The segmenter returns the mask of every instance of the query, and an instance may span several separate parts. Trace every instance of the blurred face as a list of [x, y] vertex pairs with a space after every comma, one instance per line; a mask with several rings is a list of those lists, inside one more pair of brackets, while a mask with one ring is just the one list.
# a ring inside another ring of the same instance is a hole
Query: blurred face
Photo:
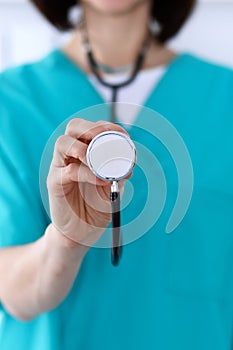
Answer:
[[150, 0], [82, 0], [81, 2], [83, 5], [87, 5], [96, 11], [105, 14], [117, 15], [126, 13], [130, 12], [143, 4], [150, 3]]

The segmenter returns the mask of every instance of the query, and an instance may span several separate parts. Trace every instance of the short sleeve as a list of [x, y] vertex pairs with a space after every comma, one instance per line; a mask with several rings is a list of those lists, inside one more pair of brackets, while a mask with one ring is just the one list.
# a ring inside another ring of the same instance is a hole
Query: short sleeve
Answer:
[[4, 247], [9, 246], [25, 244], [33, 241], [39, 238], [43, 233], [45, 229], [47, 221], [46, 215], [41, 203], [36, 182], [30, 174], [20, 173], [11, 162], [10, 154], [6, 154], [1, 147], [0, 176], [1, 176], [0, 185], [0, 247]]
[[34, 241], [40, 237], [44, 232], [49, 221], [40, 197], [39, 182], [39, 166], [43, 143], [37, 137], [39, 131], [36, 122], [38, 118], [38, 112], [30, 104], [30, 97], [25, 95], [17, 86], [12, 86], [10, 80], [0, 76], [0, 247], [2, 248], [10, 246], [26, 244]]

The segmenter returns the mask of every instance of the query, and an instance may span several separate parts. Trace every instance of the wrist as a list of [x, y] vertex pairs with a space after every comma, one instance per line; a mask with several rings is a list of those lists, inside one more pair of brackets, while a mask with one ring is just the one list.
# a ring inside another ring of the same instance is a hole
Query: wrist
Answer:
[[66, 254], [73, 255], [78, 257], [83, 258], [89, 249], [90, 247], [81, 244], [69, 238], [62, 233], [58, 230], [57, 230], [55, 226], [51, 223], [47, 228], [46, 232], [50, 237], [53, 241], [54, 244], [58, 249]]
[[69, 242], [67, 237], [64, 238], [61, 233], [51, 224], [47, 227], [44, 235], [35, 243], [35, 249], [33, 253], [39, 257], [37, 272], [35, 278], [35, 302], [38, 313], [52, 309], [58, 305], [66, 296], [71, 288], [74, 281], [78, 273], [84, 257], [89, 248], [78, 244], [73, 244], [76, 242]]

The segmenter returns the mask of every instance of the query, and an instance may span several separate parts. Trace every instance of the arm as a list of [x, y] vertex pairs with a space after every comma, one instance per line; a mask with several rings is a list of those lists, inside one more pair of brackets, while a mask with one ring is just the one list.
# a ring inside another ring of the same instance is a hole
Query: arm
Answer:
[[[72, 119], [68, 125], [65, 134], [58, 138], [55, 145], [54, 152], [47, 180], [51, 219], [52, 223], [47, 229], [43, 237], [30, 244], [0, 250], [0, 299], [5, 308], [15, 317], [25, 320], [29, 320], [41, 313], [52, 309], [59, 305], [69, 292], [76, 277], [83, 259], [89, 247], [93, 245], [103, 233], [111, 218], [109, 198], [110, 185], [95, 177], [86, 164], [86, 153], [87, 147], [92, 138], [101, 132], [109, 130], [125, 131], [118, 126], [110, 123], [102, 122], [94, 123], [78, 119]], [[23, 236], [23, 231], [18, 233]]]
[[83, 259], [88, 249], [88, 248], [75, 243], [65, 237], [50, 224], [46, 230], [45, 235], [34, 243], [0, 250], [0, 299], [5, 308], [15, 317], [24, 320], [29, 320], [41, 313], [55, 308], [68, 294], [76, 277]]

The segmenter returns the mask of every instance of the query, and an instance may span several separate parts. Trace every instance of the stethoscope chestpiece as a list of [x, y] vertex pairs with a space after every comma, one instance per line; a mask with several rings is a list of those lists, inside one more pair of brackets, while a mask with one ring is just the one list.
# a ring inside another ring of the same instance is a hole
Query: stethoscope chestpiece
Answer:
[[112, 256], [111, 260], [113, 265], [118, 265], [121, 253], [121, 248], [120, 219], [120, 194], [118, 186], [118, 181], [124, 179], [131, 173], [136, 162], [136, 149], [134, 144], [130, 138], [126, 134], [116, 131], [107, 131], [99, 134], [93, 138], [88, 147], [86, 155], [86, 159], [89, 167], [95, 176], [101, 179], [112, 183], [111, 188], [110, 199], [112, 207]]
[[127, 177], [131, 173], [136, 161], [136, 149], [131, 139], [125, 134], [120, 132], [114, 131], [107, 131], [99, 134], [93, 138], [88, 147], [86, 157], [88, 165], [92, 172], [99, 178], [103, 180], [111, 182], [114, 181], [118, 181]]

